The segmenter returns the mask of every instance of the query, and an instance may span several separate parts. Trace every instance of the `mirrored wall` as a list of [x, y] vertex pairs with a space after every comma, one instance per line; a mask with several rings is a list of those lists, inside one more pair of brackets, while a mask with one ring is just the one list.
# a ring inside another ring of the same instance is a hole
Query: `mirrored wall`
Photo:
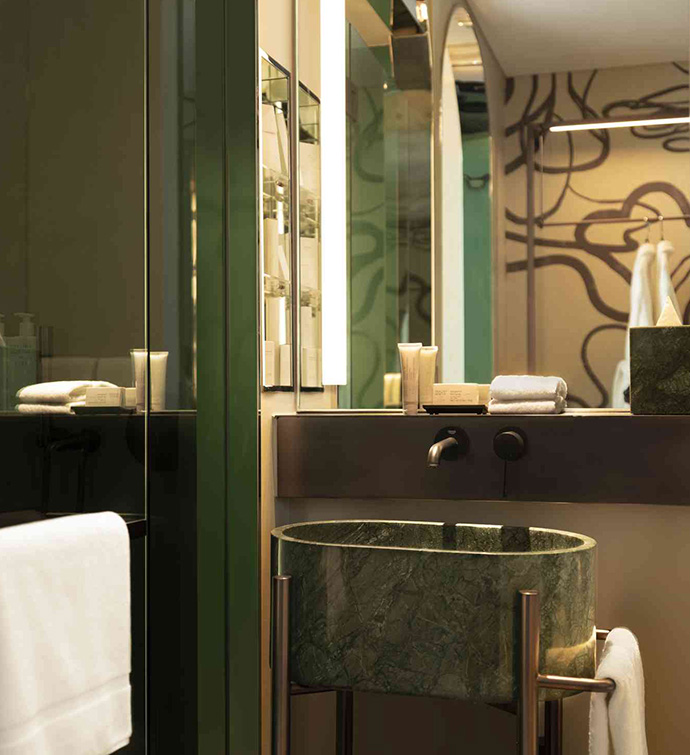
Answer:
[[[439, 346], [437, 381], [487, 383], [497, 374], [558, 374], [568, 382], [571, 408], [628, 409], [629, 370], [626, 344], [628, 328], [640, 306], [634, 301], [636, 261], [648, 242], [654, 247], [649, 289], [669, 291], [685, 323], [690, 315], [686, 249], [690, 232], [689, 85], [690, 10], [685, 0], [669, 0], [661, 15], [642, 3], [627, 10], [615, 3], [586, 3], [580, 12], [597, 23], [584, 25], [574, 5], [559, 0], [540, 10], [529, 4], [477, 3], [376, 3], [364, 1], [344, 4], [346, 101], [342, 118], [346, 127], [346, 264], [330, 274], [333, 244], [322, 244], [322, 292], [335, 280], [346, 279], [344, 339], [339, 320], [327, 316], [331, 298], [324, 294], [321, 342], [325, 372], [329, 364], [324, 344], [341, 343], [347, 367], [324, 387], [336, 385], [338, 409], [379, 409], [400, 407], [397, 342], [419, 342]], [[299, 61], [319, 59], [319, 34], [301, 34]], [[329, 61], [321, 57], [323, 105], [329, 89]], [[312, 3], [300, 0], [301, 17], [314, 18]], [[311, 320], [297, 326], [312, 340]], [[651, 302], [652, 325], [663, 303]], [[322, 239], [328, 237], [328, 223], [322, 222]], [[333, 152], [321, 151], [325, 165]]]

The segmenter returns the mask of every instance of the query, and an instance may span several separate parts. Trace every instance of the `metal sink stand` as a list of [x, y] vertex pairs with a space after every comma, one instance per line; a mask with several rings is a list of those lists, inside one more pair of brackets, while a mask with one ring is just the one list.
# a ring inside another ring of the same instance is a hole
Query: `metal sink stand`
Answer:
[[[541, 674], [539, 670], [539, 651], [541, 622], [540, 611], [540, 598], [538, 592], [534, 590], [520, 591], [520, 660], [518, 714], [519, 722], [519, 755], [539, 755], [539, 718], [538, 695], [540, 688], [609, 694], [615, 690], [615, 682], [610, 679], [597, 679], [559, 676]], [[545, 751], [551, 755], [562, 755], [562, 707], [560, 701], [545, 703]], [[605, 639], [608, 634], [608, 630], [597, 630], [597, 639]]]
[[[519, 755], [562, 755], [562, 700], [546, 701], [545, 706], [544, 737], [541, 743], [539, 736], [539, 711], [538, 696], [540, 688], [600, 693], [610, 693], [616, 688], [612, 679], [594, 679], [540, 674], [539, 668], [540, 598], [536, 590], [526, 590], [519, 593], [520, 631], [520, 660], [518, 706], [518, 727]], [[290, 704], [292, 695], [331, 691], [337, 693], [337, 755], [353, 755], [353, 693], [349, 690], [334, 690], [330, 688], [302, 688], [291, 685], [289, 669], [290, 623], [289, 609], [291, 576], [279, 575], [272, 579], [272, 607], [271, 656], [273, 695], [272, 718], [272, 755], [290, 755]], [[608, 630], [597, 630], [597, 639], [606, 639]]]

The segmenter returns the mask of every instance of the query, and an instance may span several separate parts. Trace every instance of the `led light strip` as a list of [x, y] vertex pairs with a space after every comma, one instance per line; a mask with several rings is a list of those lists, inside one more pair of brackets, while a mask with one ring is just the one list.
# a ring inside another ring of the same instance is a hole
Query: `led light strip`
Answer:
[[321, 36], [320, 41], [321, 80], [321, 175], [322, 195], [321, 199], [322, 305], [322, 368], [324, 385], [342, 385], [347, 383], [347, 296], [346, 135], [346, 25], [345, 0], [321, 0], [320, 7]]
[[549, 127], [549, 131], [554, 132], [559, 132], [589, 130], [596, 130], [618, 128], [630, 128], [640, 126], [668, 125], [675, 124], [690, 123], [690, 116], [682, 117], [656, 118], [633, 120], [611, 121], [600, 121], [584, 122], [569, 124], [554, 125]]

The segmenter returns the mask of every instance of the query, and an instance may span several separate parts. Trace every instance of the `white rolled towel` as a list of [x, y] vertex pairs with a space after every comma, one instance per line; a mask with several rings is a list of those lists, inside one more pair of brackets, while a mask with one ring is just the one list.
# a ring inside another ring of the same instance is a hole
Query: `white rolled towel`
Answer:
[[560, 414], [565, 410], [566, 404], [565, 399], [560, 396], [553, 400], [535, 401], [507, 401], [503, 402], [492, 399], [488, 405], [488, 410], [490, 414]]
[[567, 384], [562, 378], [552, 376], [548, 377], [525, 375], [504, 375], [495, 377], [490, 386], [490, 397], [498, 402], [519, 401], [523, 402], [542, 401], [554, 401], [560, 398], [564, 400], [567, 395]]
[[115, 388], [116, 386], [110, 382], [89, 380], [78, 381], [55, 381], [36, 384], [24, 387], [17, 392], [17, 399], [22, 404], [50, 404], [65, 405], [76, 402], [84, 401], [87, 389], [93, 387]]
[[15, 409], [20, 413], [33, 415], [40, 414], [56, 414], [68, 415], [73, 414], [73, 406], [85, 406], [85, 401], [78, 401], [65, 404], [48, 404], [26, 403], [16, 405]]

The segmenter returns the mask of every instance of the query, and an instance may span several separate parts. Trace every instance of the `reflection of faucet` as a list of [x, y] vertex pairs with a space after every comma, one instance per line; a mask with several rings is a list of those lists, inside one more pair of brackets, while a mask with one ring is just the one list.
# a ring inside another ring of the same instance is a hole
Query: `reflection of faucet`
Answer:
[[66, 451], [79, 451], [76, 511], [82, 514], [85, 510], [85, 488], [86, 464], [88, 456], [96, 451], [100, 445], [100, 437], [95, 431], [85, 430], [75, 434], [69, 434], [47, 441], [43, 447], [43, 465], [42, 498], [44, 513], [48, 509], [50, 498], [50, 489], [52, 465], [52, 458], [54, 453]]
[[445, 450], [459, 446], [457, 438], [449, 436], [433, 444], [428, 451], [427, 464], [428, 468], [437, 468], [439, 467], [442, 455]]

